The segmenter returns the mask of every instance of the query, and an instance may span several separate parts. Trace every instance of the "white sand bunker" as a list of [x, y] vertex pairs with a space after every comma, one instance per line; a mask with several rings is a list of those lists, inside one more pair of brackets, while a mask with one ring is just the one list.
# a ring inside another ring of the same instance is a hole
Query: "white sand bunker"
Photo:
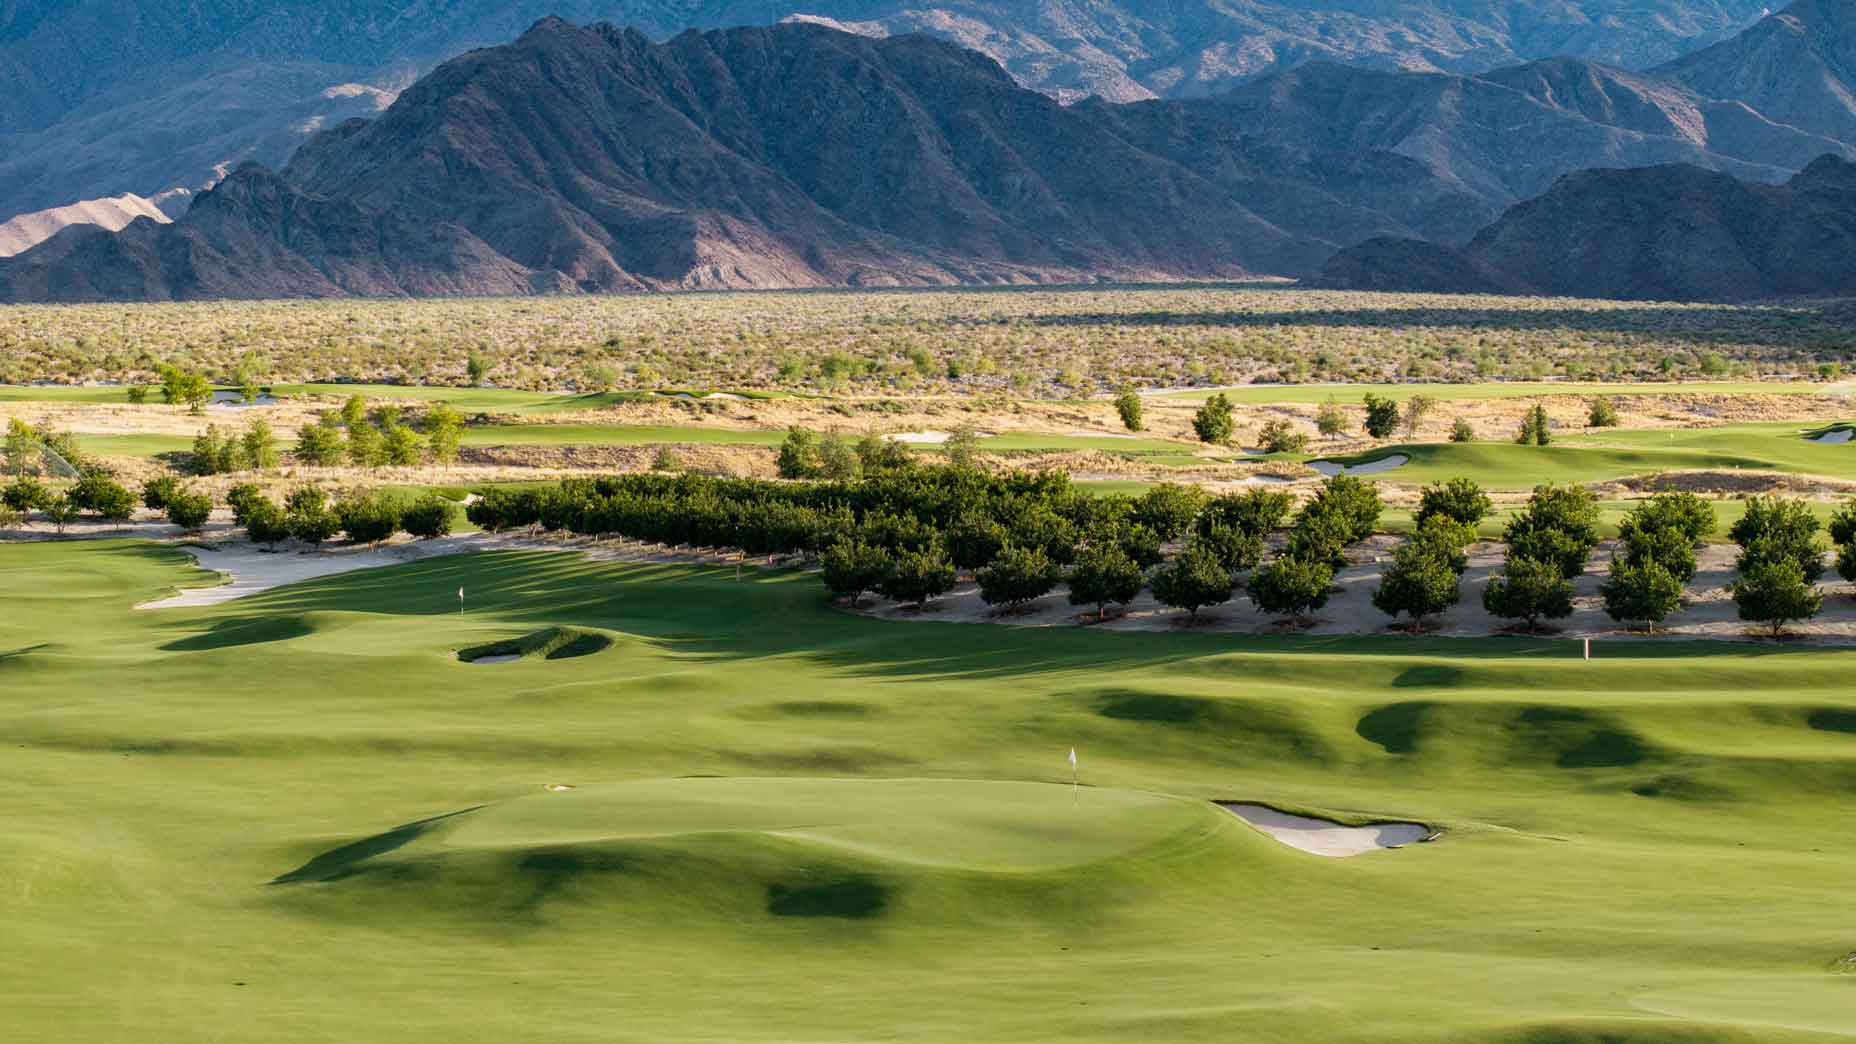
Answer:
[[1850, 442], [1852, 437], [1856, 437], [1856, 429], [1844, 428], [1823, 433], [1808, 440], [1820, 444], [1842, 444]]
[[394, 565], [442, 554], [456, 553], [468, 549], [467, 538], [452, 537], [410, 544], [390, 545], [377, 549], [360, 548], [327, 550], [311, 553], [279, 552], [270, 554], [244, 542], [234, 543], [214, 548], [191, 546], [179, 548], [193, 557], [200, 568], [226, 574], [231, 582], [217, 586], [185, 588], [170, 597], [137, 605], [138, 610], [210, 606], [286, 585], [350, 571]]
[[1403, 454], [1393, 454], [1382, 458], [1356, 465], [1348, 466], [1332, 461], [1319, 460], [1309, 462], [1307, 466], [1325, 476], [1331, 477], [1339, 475], [1368, 475], [1386, 472], [1405, 466], [1409, 461], [1409, 457]]
[[1294, 815], [1256, 804], [1218, 802], [1221, 806], [1282, 843], [1312, 854], [1334, 858], [1351, 857], [1382, 849], [1389, 849], [1427, 840], [1434, 834], [1426, 825], [1406, 822], [1380, 823], [1362, 827], [1349, 827], [1325, 820]]
[[918, 432], [894, 433], [883, 436], [885, 440], [899, 443], [912, 444], [937, 445], [945, 443], [951, 439], [951, 433], [940, 431], [920, 431]]

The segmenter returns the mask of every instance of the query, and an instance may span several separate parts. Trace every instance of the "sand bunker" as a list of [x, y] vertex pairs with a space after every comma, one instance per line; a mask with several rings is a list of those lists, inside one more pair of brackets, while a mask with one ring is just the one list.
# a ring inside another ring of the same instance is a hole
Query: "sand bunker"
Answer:
[[1362, 827], [1349, 827], [1325, 820], [1294, 815], [1256, 804], [1218, 802], [1221, 806], [1282, 843], [1312, 854], [1332, 858], [1344, 858], [1423, 841], [1432, 836], [1432, 831], [1422, 824], [1403, 822], [1380, 823]]
[[946, 443], [952, 437], [951, 433], [940, 431], [922, 431], [918, 432], [894, 433], [883, 436], [885, 440], [899, 443], [935, 445]]
[[1333, 461], [1310, 461], [1307, 466], [1324, 476], [1333, 477], [1339, 475], [1368, 475], [1386, 472], [1405, 466], [1409, 461], [1409, 457], [1403, 454], [1393, 454], [1382, 458], [1356, 465], [1347, 466]]
[[468, 547], [465, 539], [449, 538], [373, 549], [363, 548], [326, 550], [312, 553], [266, 552], [242, 541], [215, 548], [192, 546], [179, 548], [192, 556], [201, 568], [222, 573], [231, 581], [223, 585], [187, 588], [170, 597], [138, 605], [137, 609], [163, 609], [214, 605], [281, 586], [355, 570], [394, 565], [442, 554], [458, 553]]
[[1842, 428], [1823, 433], [1810, 438], [1809, 441], [1820, 444], [1842, 444], [1850, 442], [1852, 437], [1856, 437], [1856, 429]]

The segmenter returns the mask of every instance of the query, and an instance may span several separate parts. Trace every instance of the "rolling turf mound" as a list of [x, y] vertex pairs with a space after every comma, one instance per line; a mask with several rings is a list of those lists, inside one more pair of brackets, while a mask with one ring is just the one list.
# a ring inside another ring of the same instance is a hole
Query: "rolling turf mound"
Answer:
[[735, 916], [873, 918], [889, 914], [910, 894], [1008, 879], [1030, 887], [1126, 873], [1154, 863], [1193, 862], [1217, 849], [1259, 843], [1206, 803], [1129, 790], [1015, 782], [777, 778], [688, 778], [638, 781], [576, 789], [557, 784], [537, 794], [412, 822], [316, 854], [271, 883], [281, 886], [323, 885], [359, 899], [418, 904], [417, 892], [437, 907], [506, 915], [513, 910], [535, 912], [552, 901], [581, 902], [583, 913], [636, 914], [645, 901], [656, 911], [726, 911]]
[[489, 659], [499, 661], [532, 658], [551, 660], [570, 659], [602, 652], [612, 646], [614, 640], [605, 634], [564, 627], [547, 627], [519, 637], [465, 648], [458, 651], [458, 658], [468, 663]]

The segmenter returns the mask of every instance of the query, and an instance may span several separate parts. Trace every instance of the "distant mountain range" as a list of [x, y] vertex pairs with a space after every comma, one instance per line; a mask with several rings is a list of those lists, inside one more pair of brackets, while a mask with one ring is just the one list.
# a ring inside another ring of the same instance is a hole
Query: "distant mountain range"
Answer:
[[[1730, 63], [1784, 51], [1810, 82], [1785, 86], [1783, 66], [1737, 81], [1801, 118], [1775, 121], [1747, 102], [1703, 93], [1705, 67], [1691, 57], [1646, 74], [1565, 57], [1472, 74], [1373, 70], [1315, 60], [1210, 97], [1065, 105], [1020, 85], [988, 56], [928, 37], [848, 33], [808, 22], [680, 35], [660, 44], [644, 32], [543, 19], [513, 44], [470, 52], [391, 96], [356, 87], [329, 97], [378, 115], [302, 126], [308, 140], [279, 171], [247, 162], [171, 224], [142, 219], [113, 234], [96, 225], [74, 227], [0, 265], [0, 301], [605, 291], [641, 289], [1318, 275], [1332, 285], [1422, 284], [1429, 289], [1550, 289], [1524, 254], [1551, 255], [1549, 240], [1517, 231], [1536, 210], [1589, 234], [1629, 238], [1633, 230], [1576, 224], [1576, 207], [1613, 190], [1637, 202], [1610, 215], [1654, 220], [1659, 183], [1676, 209], [1702, 176], [1724, 208], [1790, 214], [1855, 159], [1831, 88], [1856, 25], [1844, 19], [1843, 0], [1806, 0], [1703, 52]], [[1799, 286], [1762, 246], [1759, 261], [1714, 275], [1604, 284], [1591, 266], [1585, 289], [1603, 296], [1746, 296]], [[1592, 168], [1647, 168], [1665, 173], [1612, 181]]]
[[1394, 4], [1339, 0], [1184, 0], [1162, 4], [1123, 0], [800, 0], [54, 0], [0, 0], [0, 219], [103, 197], [205, 188], [246, 160], [279, 168], [310, 134], [352, 116], [372, 117], [420, 73], [469, 48], [506, 43], [543, 16], [629, 25], [660, 41], [680, 32], [809, 17], [869, 35], [923, 32], [978, 50], [1000, 62], [1020, 83], [1070, 102], [1091, 94], [1113, 101], [1210, 95], [1315, 60], [1389, 69], [1472, 73], [1551, 56], [1572, 56], [1629, 68], [1650, 67], [1730, 36], [1763, 13], [1760, 0], [1420, 0]]

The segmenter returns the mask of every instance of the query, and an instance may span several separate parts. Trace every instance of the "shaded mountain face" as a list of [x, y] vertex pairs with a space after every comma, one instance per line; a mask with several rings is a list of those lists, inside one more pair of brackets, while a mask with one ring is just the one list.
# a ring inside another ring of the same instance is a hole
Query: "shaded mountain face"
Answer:
[[1665, 60], [1729, 35], [1761, 13], [1760, 0], [1424, 0], [1395, 4], [1334, 0], [1189, 0], [1165, 5], [1122, 0], [947, 0], [930, 5], [903, 0], [374, 0], [0, 0], [0, 218], [126, 192], [148, 196], [176, 187], [202, 189], [245, 160], [277, 167], [315, 128], [370, 114], [417, 75], [469, 48], [504, 43], [542, 16], [633, 25], [659, 41], [685, 29], [757, 24], [793, 17], [818, 18], [866, 34], [923, 32], [976, 49], [1000, 62], [1020, 83], [1069, 101], [1091, 94], [1115, 101], [1208, 95], [1311, 60], [1345, 61], [1383, 68], [1471, 72], [1563, 53], [1636, 68]]
[[627, 290], [656, 288], [898, 284], [1243, 275], [1311, 270], [1331, 248], [1285, 232], [1249, 211], [1213, 181], [1122, 141], [1043, 95], [1020, 88], [985, 57], [922, 37], [874, 40], [806, 25], [682, 35], [665, 44], [607, 26], [583, 29], [550, 19], [510, 46], [474, 52], [440, 67], [373, 122], [351, 121], [310, 141], [279, 176], [249, 166], [203, 197], [173, 226], [138, 221], [115, 238], [73, 229], [0, 266], [0, 299], [46, 299]]
[[1856, 0], [1800, 0], [1735, 37], [1659, 68], [1657, 75], [1709, 96], [1741, 102], [1770, 119], [1842, 141], [1856, 141]]
[[1339, 253], [1326, 264], [1317, 284], [1341, 288], [1466, 292], [1479, 290], [1630, 299], [1700, 300], [1849, 294], [1856, 291], [1856, 270], [1847, 263], [1856, 247], [1856, 164], [1825, 156], [1783, 185], [1759, 185], [1686, 165], [1625, 170], [1594, 170], [1567, 176], [1541, 197], [1516, 206], [1461, 250], [1406, 240], [1374, 240]]

